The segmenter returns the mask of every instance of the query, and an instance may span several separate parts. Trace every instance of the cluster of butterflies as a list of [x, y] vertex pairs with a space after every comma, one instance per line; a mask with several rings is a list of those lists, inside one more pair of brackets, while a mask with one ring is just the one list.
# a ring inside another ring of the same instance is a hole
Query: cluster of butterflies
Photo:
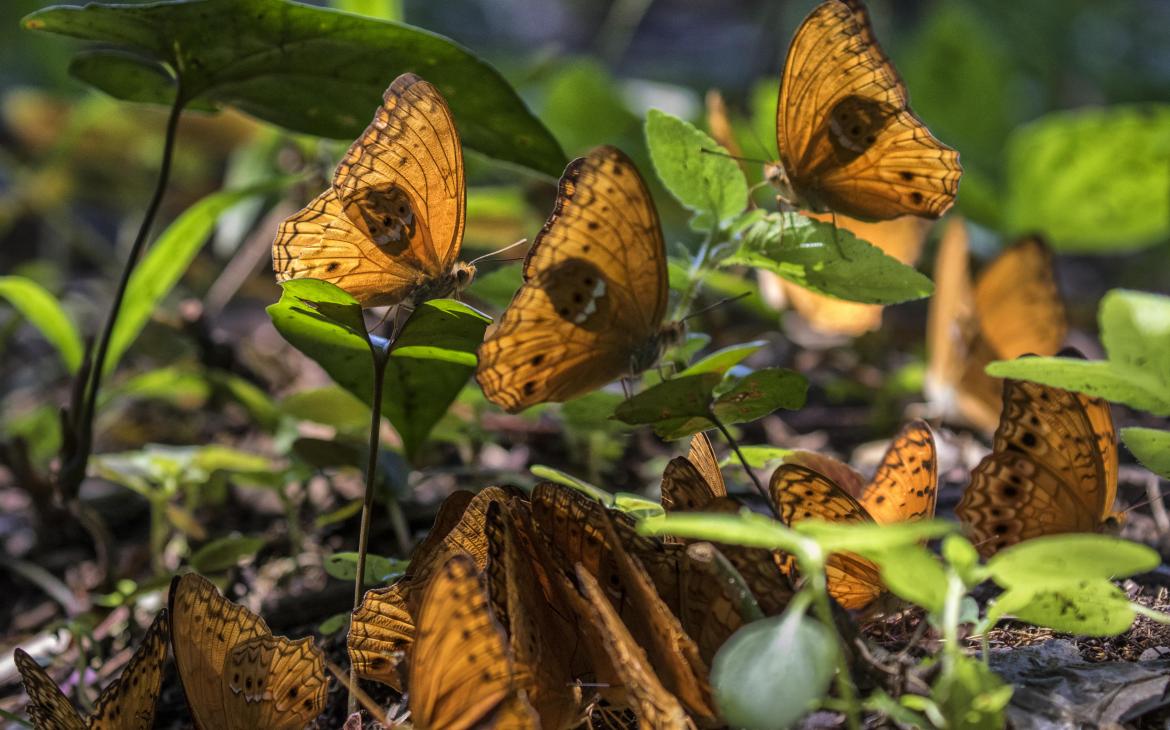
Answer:
[[117, 680], [103, 690], [88, 718], [81, 716], [51, 678], [30, 655], [17, 648], [14, 658], [29, 698], [28, 711], [36, 730], [147, 730], [155, 727], [154, 718], [169, 649], [173, 653], [178, 673], [195, 726], [207, 730], [301, 730], [324, 711], [328, 686], [323, 655], [309, 637], [293, 640], [273, 634], [263, 619], [244, 607], [227, 600], [212, 583], [196, 573], [188, 573], [172, 579], [168, 607], [159, 612], [139, 646]]
[[[682, 322], [664, 322], [669, 301], [666, 251], [656, 207], [637, 168], [622, 151], [603, 146], [569, 164], [560, 181], [555, 207], [523, 261], [523, 284], [480, 348], [476, 378], [490, 401], [513, 413], [538, 403], [564, 401], [653, 366], [665, 348], [680, 340]], [[475, 265], [459, 261], [466, 211], [462, 148], [450, 110], [437, 88], [411, 73], [393, 81], [372, 123], [342, 158], [328, 190], [282, 224], [272, 247], [276, 279], [315, 278], [337, 284], [365, 306], [404, 305], [409, 308], [429, 298], [458, 294], [474, 277]], [[906, 86], [878, 44], [861, 0], [824, 0], [804, 21], [792, 41], [780, 86], [777, 137], [781, 160], [765, 170], [786, 206], [877, 221], [910, 216], [938, 218], [953, 205], [961, 172], [957, 152], [936, 140], [909, 107]]]

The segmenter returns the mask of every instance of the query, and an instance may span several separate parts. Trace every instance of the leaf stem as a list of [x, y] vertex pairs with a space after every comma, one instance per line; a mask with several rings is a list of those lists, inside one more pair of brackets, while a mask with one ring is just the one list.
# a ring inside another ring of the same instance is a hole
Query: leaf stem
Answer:
[[[370, 350], [372, 359], [373, 379], [370, 427], [365, 482], [365, 491], [360, 525], [357, 566], [355, 578], [353, 609], [360, 607], [364, 589], [364, 582], [368, 544], [375, 492], [381, 428], [381, 412], [384, 376], [389, 357], [388, 343], [384, 344], [370, 340]], [[351, 692], [349, 696], [349, 714], [357, 710], [357, 697]], [[351, 666], [351, 682], [356, 684], [357, 678], [354, 670]]]
[[831, 606], [829, 602], [825, 564], [827, 557], [817, 544], [814, 549], [799, 552], [797, 556], [801, 572], [809, 580], [805, 589], [811, 591], [813, 598], [812, 606], [814, 614], [821, 623], [832, 632], [837, 642], [837, 661], [836, 684], [838, 695], [844, 707], [847, 727], [851, 730], [856, 730], [860, 727], [859, 716], [859, 706], [848, 663], [844, 643], [834, 621]]
[[713, 422], [731, 447], [758, 491], [764, 499], [774, 517], [781, 519], [778, 511], [767, 489], [762, 483], [754, 472], [746, 458], [742, 453], [736, 439], [732, 436], [727, 428], [712, 410], [708, 414], [707, 418]]
[[123, 269], [89, 368], [88, 380], [81, 390], [83, 403], [74, 405], [72, 428], [76, 439], [73, 450], [62, 465], [58, 483], [63, 495], [72, 499], [85, 476], [93, 443], [93, 425], [97, 402], [111, 340], [131, 276], [142, 254], [169, 181], [179, 122], [186, 100], [180, 84], [178, 85], [167, 122], [161, 162], [155, 188], [144, 215]]

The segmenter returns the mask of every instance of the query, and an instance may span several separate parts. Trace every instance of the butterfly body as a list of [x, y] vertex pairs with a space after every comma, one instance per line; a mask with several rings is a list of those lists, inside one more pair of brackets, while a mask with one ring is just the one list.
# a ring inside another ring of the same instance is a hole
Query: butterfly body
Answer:
[[681, 339], [682, 323], [664, 323], [669, 294], [665, 247], [656, 209], [640, 173], [625, 154], [613, 147], [600, 147], [568, 164], [559, 184], [557, 203], [525, 259], [523, 271], [524, 283], [480, 349], [476, 378], [489, 400], [513, 413], [538, 403], [565, 401], [600, 387], [623, 375], [635, 374], [653, 366], [665, 348]]
[[461, 143], [446, 101], [434, 86], [413, 74], [402, 74], [386, 91], [380, 108], [362, 136], [354, 142], [334, 172], [330, 187], [280, 226], [272, 248], [273, 266], [278, 282], [307, 277], [332, 282], [352, 295], [365, 307], [401, 304], [413, 307], [428, 299], [457, 295], [473, 278], [475, 267], [458, 261], [465, 226], [466, 196]]
[[811, 12], [797, 31], [790, 46], [780, 86], [777, 116], [777, 138], [781, 161], [765, 167], [765, 176], [778, 190], [782, 200], [793, 207], [820, 213], [833, 211], [864, 220], [883, 220], [909, 214], [937, 219], [953, 204], [961, 172], [956, 152], [934, 138], [921, 120], [910, 109], [906, 86], [878, 44], [862, 0], [825, 0]]

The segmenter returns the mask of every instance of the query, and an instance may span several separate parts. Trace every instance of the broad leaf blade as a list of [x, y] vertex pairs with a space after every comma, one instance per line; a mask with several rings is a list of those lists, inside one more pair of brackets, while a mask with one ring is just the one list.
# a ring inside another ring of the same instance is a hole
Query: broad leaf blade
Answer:
[[736, 161], [726, 157], [727, 152], [706, 134], [689, 123], [653, 108], [648, 113], [645, 126], [647, 142], [656, 171], [661, 181], [684, 206], [700, 215], [713, 216], [720, 222], [727, 221], [737, 216], [746, 208], [748, 200], [747, 182]]
[[[81, 7], [51, 7], [26, 16], [23, 26], [114, 46], [122, 55], [99, 54], [76, 64], [82, 79], [120, 98], [171, 104], [175, 89], [159, 82], [181, 70], [183, 94], [191, 100], [235, 107], [254, 116], [298, 132], [341, 139], [355, 139], [370, 121], [385, 89], [397, 75], [411, 70], [437, 86], [447, 99], [464, 143], [481, 153], [556, 177], [566, 162], [559, 145], [498, 72], [468, 50], [446, 38], [411, 26], [280, 0], [193, 0], [134, 5], [94, 3]], [[145, 74], [146, 63], [159, 68], [154, 77]], [[143, 63], [127, 62], [127, 53], [142, 59]]]
[[75, 326], [56, 298], [33, 280], [19, 276], [2, 276], [0, 280], [0, 297], [4, 298], [40, 332], [56, 349], [63, 363], [70, 373], [76, 373], [81, 363], [83, 355], [82, 340]]
[[1170, 431], [1161, 430], [1139, 427], [1121, 428], [1121, 437], [1126, 446], [1142, 465], [1164, 478], [1170, 479]]

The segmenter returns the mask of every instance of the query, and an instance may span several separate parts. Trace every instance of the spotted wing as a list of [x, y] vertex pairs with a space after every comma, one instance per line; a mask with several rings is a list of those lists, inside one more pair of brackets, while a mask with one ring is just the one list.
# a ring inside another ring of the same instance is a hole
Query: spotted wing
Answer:
[[29, 699], [27, 710], [36, 730], [86, 730], [87, 724], [52, 679], [29, 654], [19, 648], [14, 651], [14, 659]]
[[328, 688], [323, 655], [308, 636], [297, 640], [267, 635], [247, 640], [234, 646], [228, 654], [224, 673], [225, 681], [222, 688], [223, 703], [231, 720], [230, 727], [245, 730], [260, 728], [275, 730], [302, 730], [325, 710]]
[[913, 421], [902, 428], [887, 450], [880, 466], [859, 500], [866, 512], [880, 525], [934, 518], [937, 493], [937, 459], [933, 436], [929, 426], [924, 421]]

